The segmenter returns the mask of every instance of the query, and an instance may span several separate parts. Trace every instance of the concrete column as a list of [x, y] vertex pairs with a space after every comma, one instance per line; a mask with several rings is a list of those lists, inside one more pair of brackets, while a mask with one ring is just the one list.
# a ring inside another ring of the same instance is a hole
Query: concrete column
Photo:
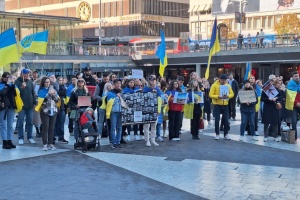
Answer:
[[199, 78], [200, 77], [201, 79], [201, 64], [196, 64], [196, 72]]

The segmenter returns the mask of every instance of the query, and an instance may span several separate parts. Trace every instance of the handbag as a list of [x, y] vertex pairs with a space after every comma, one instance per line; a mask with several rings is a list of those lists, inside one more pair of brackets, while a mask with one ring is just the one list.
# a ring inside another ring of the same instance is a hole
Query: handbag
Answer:
[[76, 110], [72, 110], [70, 114], [70, 118], [69, 116], [70, 119], [75, 119], [76, 117]]
[[282, 110], [282, 106], [281, 103], [276, 103], [276, 109], [280, 110], [281, 108]]
[[204, 121], [201, 117], [200, 119], [199, 125], [199, 129], [204, 129]]
[[295, 138], [295, 130], [290, 130], [286, 131], [282, 131], [281, 134], [281, 141], [286, 142], [290, 144], [294, 144], [296, 139]]

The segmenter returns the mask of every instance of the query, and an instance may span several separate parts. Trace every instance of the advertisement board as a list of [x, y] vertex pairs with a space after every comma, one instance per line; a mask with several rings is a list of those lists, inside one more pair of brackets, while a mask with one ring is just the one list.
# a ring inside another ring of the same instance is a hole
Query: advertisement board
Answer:
[[[248, 0], [246, 5], [244, 2], [242, 5], [242, 12], [248, 13], [251, 12], [264, 12], [282, 10], [292, 9], [296, 9], [300, 8], [300, 0]], [[212, 14], [215, 15], [231, 14], [235, 14], [235, 12], [240, 12], [240, 1], [238, 0], [212, 0]]]

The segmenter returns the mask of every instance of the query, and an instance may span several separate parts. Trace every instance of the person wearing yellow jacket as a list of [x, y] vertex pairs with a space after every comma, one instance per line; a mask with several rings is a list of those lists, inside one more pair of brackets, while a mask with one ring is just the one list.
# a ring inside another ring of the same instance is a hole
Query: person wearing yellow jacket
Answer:
[[229, 99], [233, 98], [234, 94], [232, 90], [230, 85], [226, 83], [226, 82], [228, 78], [226, 74], [222, 74], [219, 79], [215, 81], [210, 90], [209, 95], [209, 96], [212, 100], [212, 104], [214, 105], [215, 119], [215, 131], [216, 135], [215, 139], [219, 141], [219, 125], [220, 117], [221, 113], [224, 121], [224, 139], [229, 140], [230, 140], [230, 138], [228, 134], [229, 128], [229, 107], [228, 103]]

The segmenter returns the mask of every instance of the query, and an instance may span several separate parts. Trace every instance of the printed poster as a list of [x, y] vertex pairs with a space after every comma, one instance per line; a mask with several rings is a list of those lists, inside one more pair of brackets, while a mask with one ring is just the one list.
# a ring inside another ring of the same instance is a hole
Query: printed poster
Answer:
[[240, 92], [239, 90], [238, 96], [241, 103], [251, 103], [256, 102], [256, 98], [255, 91], [253, 90], [241, 90]]
[[276, 89], [272, 84], [268, 83], [266, 83], [263, 87], [263, 92], [270, 98], [274, 98], [278, 95], [278, 91]]
[[173, 103], [180, 104], [186, 104], [187, 102], [188, 97], [188, 93], [183, 93], [175, 92]]

